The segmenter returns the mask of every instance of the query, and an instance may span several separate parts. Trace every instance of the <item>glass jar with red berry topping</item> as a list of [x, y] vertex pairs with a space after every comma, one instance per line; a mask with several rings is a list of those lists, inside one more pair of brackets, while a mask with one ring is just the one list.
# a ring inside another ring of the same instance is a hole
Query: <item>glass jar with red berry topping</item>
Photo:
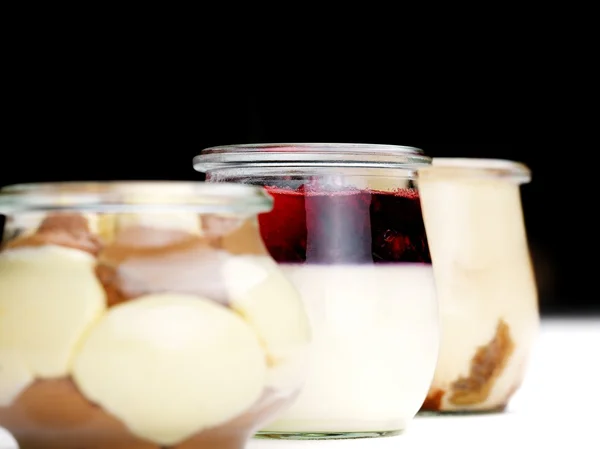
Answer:
[[242, 449], [253, 434], [297, 396], [304, 379], [311, 330], [298, 292], [270, 257], [259, 234], [257, 215], [272, 209], [272, 199], [261, 188], [243, 185], [155, 181], [147, 182], [50, 183], [8, 186], [0, 190], [0, 211], [6, 219], [0, 251], [0, 425], [13, 433], [22, 449], [114, 449]]
[[271, 255], [300, 292], [308, 312], [313, 335], [308, 378], [300, 395], [281, 417], [259, 433], [259, 437], [301, 439], [369, 437], [397, 434], [402, 431], [414, 416], [425, 398], [434, 372], [439, 343], [438, 313], [431, 262], [415, 176], [416, 170], [429, 164], [431, 160], [419, 149], [391, 145], [298, 143], [224, 146], [205, 149], [194, 161], [195, 169], [206, 173], [207, 182], [232, 182], [263, 186], [275, 198], [272, 212], [259, 215], [260, 233]]
[[522, 383], [539, 326], [538, 296], [529, 250], [522, 209], [520, 187], [531, 180], [529, 167], [515, 161], [467, 158], [434, 158], [431, 165], [418, 171], [425, 223], [433, 259], [443, 335], [436, 372], [427, 398], [422, 407], [422, 412], [475, 412], [504, 410]]

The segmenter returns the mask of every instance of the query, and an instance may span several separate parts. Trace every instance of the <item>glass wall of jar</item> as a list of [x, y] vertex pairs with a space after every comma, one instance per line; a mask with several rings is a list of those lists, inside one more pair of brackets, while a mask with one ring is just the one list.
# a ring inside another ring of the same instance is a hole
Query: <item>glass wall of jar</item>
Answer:
[[0, 257], [0, 425], [14, 434], [22, 449], [76, 449], [87, 447], [101, 449], [242, 449], [247, 439], [296, 396], [303, 381], [310, 334], [309, 325], [299, 294], [266, 251], [258, 230], [257, 215], [272, 209], [272, 199], [261, 189], [253, 186], [168, 182], [104, 182], [15, 185], [0, 190], [0, 211], [6, 218]]
[[267, 144], [215, 147], [204, 150], [194, 161], [196, 170], [205, 172], [208, 183], [231, 182], [264, 186], [275, 199], [274, 210], [259, 216], [260, 230], [269, 252], [300, 291], [309, 316], [313, 335], [307, 381], [297, 400], [274, 422], [261, 430], [259, 437], [303, 439], [379, 436], [400, 433], [415, 415], [426, 396], [434, 372], [439, 342], [437, 305], [430, 258], [414, 171], [430, 162], [419, 149], [386, 145], [305, 143], [301, 144]]
[[431, 166], [419, 170], [419, 185], [426, 228], [432, 256], [442, 323], [442, 340], [437, 370], [422, 411], [483, 411], [502, 410], [521, 384], [539, 325], [537, 291], [528, 247], [519, 187], [530, 180], [530, 170], [522, 164], [507, 160], [434, 158]]

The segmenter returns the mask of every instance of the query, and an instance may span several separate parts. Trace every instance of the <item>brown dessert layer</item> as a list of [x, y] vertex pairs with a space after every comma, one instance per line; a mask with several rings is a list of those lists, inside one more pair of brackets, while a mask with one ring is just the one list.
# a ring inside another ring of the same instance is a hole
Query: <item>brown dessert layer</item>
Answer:
[[426, 411], [438, 411], [442, 409], [442, 400], [444, 396], [445, 392], [441, 389], [437, 388], [432, 388], [429, 392], [422, 406], [421, 405], [421, 410]]
[[501, 375], [508, 361], [514, 350], [514, 343], [510, 335], [510, 330], [508, 325], [504, 320], [500, 319], [497, 326], [495, 336], [487, 345], [479, 347], [471, 362], [470, 372], [468, 377], [461, 377], [451, 384], [451, 395], [449, 399], [450, 403], [457, 405], [470, 405], [482, 403], [487, 399], [496, 379]]
[[135, 226], [127, 229], [125, 233], [118, 235], [114, 242], [106, 246], [99, 255], [96, 273], [107, 293], [109, 307], [124, 301], [148, 294], [165, 292], [200, 295], [224, 304], [228, 303], [228, 293], [221, 272], [221, 265], [229, 255], [210, 246], [206, 239], [181, 231], [155, 229]]
[[240, 224], [238, 222], [237, 226], [222, 224], [232, 231], [219, 237], [218, 236], [215, 247], [224, 250], [233, 255], [260, 255], [267, 256], [268, 252], [260, 235], [257, 222], [250, 220], [246, 220]]
[[161, 447], [133, 436], [123, 424], [115, 418], [84, 398], [70, 379], [38, 380], [24, 392], [20, 396], [10, 407], [4, 408], [0, 407], [0, 423], [12, 433], [19, 443], [21, 449], [242, 449], [246, 441], [257, 431], [256, 425], [263, 423], [292, 398], [275, 399], [272, 393], [266, 392], [256, 405], [244, 414], [216, 427], [205, 430], [177, 445], [169, 447]]
[[[490, 342], [478, 348], [471, 361], [469, 376], [459, 378], [452, 383], [448, 391], [432, 386], [422, 406], [420, 411], [444, 411], [443, 399], [447, 393], [449, 404], [467, 409], [471, 406], [484, 403], [488, 398], [495, 381], [502, 373], [507, 363], [514, 351], [515, 345], [510, 335], [509, 325], [501, 318], [498, 323], [494, 337]], [[519, 379], [507, 395], [503, 403], [493, 408], [499, 410], [504, 409], [512, 396], [519, 387], [521, 381]]]
[[10, 241], [6, 245], [7, 248], [14, 248], [31, 246], [56, 245], [72, 248], [84, 251], [94, 255], [98, 254], [102, 246], [100, 239], [90, 231], [87, 219], [78, 213], [59, 213], [48, 215], [42, 222], [34, 234], [33, 234]]
[[0, 423], [14, 435], [22, 449], [159, 449], [154, 445], [143, 442], [131, 435], [119, 421], [85, 399], [70, 379], [37, 381], [22, 393], [9, 408], [0, 408]]

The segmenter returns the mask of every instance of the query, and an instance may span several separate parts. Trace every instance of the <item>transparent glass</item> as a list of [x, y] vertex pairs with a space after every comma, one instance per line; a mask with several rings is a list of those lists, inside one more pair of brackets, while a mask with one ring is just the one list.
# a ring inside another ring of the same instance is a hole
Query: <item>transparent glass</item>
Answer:
[[196, 169], [206, 172], [206, 180], [213, 183], [228, 182], [261, 185], [275, 198], [273, 211], [259, 215], [260, 231], [270, 253], [300, 292], [309, 316], [313, 337], [307, 381], [297, 400], [274, 422], [261, 429], [257, 437], [270, 438], [311, 439], [373, 437], [396, 434], [402, 431], [414, 416], [425, 398], [434, 372], [439, 342], [439, 323], [431, 263], [415, 179], [415, 170], [430, 163], [420, 150], [405, 147], [359, 144], [316, 144], [305, 143], [221, 147], [204, 150], [195, 160]]
[[466, 412], [503, 410], [524, 379], [528, 359], [539, 327], [539, 317], [536, 285], [529, 252], [522, 211], [520, 186], [530, 180], [530, 170], [522, 164], [507, 160], [434, 158], [431, 166], [419, 170], [419, 186], [436, 281], [442, 324], [442, 340], [439, 359], [431, 389], [422, 408], [422, 412]]
[[241, 449], [256, 430], [270, 420], [296, 396], [304, 380], [310, 330], [298, 292], [284, 276], [266, 250], [258, 231], [257, 214], [272, 209], [272, 200], [262, 189], [250, 186], [167, 182], [109, 182], [40, 184], [10, 186], [0, 190], [0, 211], [6, 219], [0, 255], [0, 425], [13, 433], [22, 449], [162, 449]]

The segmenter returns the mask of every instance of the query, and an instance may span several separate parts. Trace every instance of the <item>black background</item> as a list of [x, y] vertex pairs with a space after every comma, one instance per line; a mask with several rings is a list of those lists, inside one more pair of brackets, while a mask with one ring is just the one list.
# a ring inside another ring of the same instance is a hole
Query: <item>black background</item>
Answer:
[[[213, 95], [204, 102], [197, 100], [183, 111], [138, 104], [134, 107], [124, 103], [90, 114], [90, 104], [78, 110], [75, 104], [67, 114], [46, 109], [28, 111], [26, 126], [18, 127], [13, 141], [1, 149], [0, 186], [19, 182], [135, 179], [200, 180], [203, 176], [192, 169], [192, 158], [205, 147], [224, 144], [274, 142], [331, 142], [380, 143], [416, 146], [432, 157], [471, 157], [512, 159], [526, 164], [532, 169], [532, 182], [522, 187], [524, 215], [540, 296], [542, 314], [600, 314], [600, 299], [593, 289], [595, 255], [589, 242], [594, 226], [592, 207], [580, 195], [583, 181], [594, 184], [594, 180], [581, 174], [585, 167], [575, 176], [563, 159], [548, 152], [548, 145], [537, 143], [489, 144], [483, 143], [449, 144], [427, 142], [464, 141], [474, 133], [464, 128], [460, 134], [442, 133], [420, 127], [418, 136], [410, 131], [408, 125], [388, 119], [382, 122], [382, 111], [362, 111], [359, 117], [352, 117], [352, 111], [335, 104], [292, 104], [277, 100], [277, 92], [267, 95], [236, 93]], [[503, 141], [510, 140], [499, 131], [472, 141]]]

